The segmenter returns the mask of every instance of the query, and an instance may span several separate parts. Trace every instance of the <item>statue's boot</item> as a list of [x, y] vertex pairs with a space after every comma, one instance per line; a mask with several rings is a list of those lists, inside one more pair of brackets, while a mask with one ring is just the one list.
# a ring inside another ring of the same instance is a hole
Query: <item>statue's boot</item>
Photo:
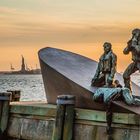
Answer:
[[130, 89], [132, 92], [131, 88], [131, 84], [129, 83], [131, 83], [130, 78], [131, 75], [138, 70], [136, 63], [137, 64], [136, 62], [132, 62], [126, 69], [123, 74], [124, 81], [125, 87]]
[[100, 87], [104, 85], [105, 85], [105, 75], [101, 74], [100, 74], [98, 78], [95, 78], [97, 79], [93, 82], [92, 83], [91, 85], [96, 87]]

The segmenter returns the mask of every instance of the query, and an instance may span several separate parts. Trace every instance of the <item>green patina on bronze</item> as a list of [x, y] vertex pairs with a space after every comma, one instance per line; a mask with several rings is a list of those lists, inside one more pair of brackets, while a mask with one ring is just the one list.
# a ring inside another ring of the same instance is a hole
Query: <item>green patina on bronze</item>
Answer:
[[[103, 103], [107, 104], [112, 101], [119, 98], [123, 99], [124, 102], [129, 105], [135, 105], [140, 106], [140, 98], [136, 96], [132, 96], [131, 91], [127, 88], [98, 88], [95, 92], [94, 96], [93, 94], [93, 99], [96, 101], [100, 101], [98, 100], [105, 102]], [[113, 97], [116, 96], [115, 98]]]

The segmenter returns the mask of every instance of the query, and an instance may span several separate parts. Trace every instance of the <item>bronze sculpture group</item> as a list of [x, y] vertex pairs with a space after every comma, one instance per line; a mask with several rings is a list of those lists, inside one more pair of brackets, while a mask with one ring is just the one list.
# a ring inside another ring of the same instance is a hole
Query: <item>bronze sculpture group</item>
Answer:
[[131, 93], [132, 92], [131, 89], [130, 78], [131, 74], [132, 74], [138, 70], [140, 71], [140, 29], [134, 29], [132, 32], [132, 38], [128, 41], [127, 46], [124, 50], [123, 53], [127, 55], [128, 54], [131, 52], [132, 54], [132, 61], [133, 61], [126, 69], [123, 74], [124, 84], [124, 88], [120, 85], [118, 80], [115, 80], [115, 84], [113, 83], [115, 72], [116, 74], [117, 57], [113, 52], [111, 43], [107, 42], [105, 42], [103, 46], [104, 50], [104, 52], [102, 56], [100, 57], [97, 69], [95, 74], [91, 82], [92, 87], [93, 86], [100, 87], [95, 93], [93, 98], [96, 100], [101, 96], [103, 96], [104, 102], [106, 103], [115, 95], [122, 94], [122, 95], [124, 99], [127, 104], [131, 104], [140, 105], [140, 100], [136, 98], [133, 97]]

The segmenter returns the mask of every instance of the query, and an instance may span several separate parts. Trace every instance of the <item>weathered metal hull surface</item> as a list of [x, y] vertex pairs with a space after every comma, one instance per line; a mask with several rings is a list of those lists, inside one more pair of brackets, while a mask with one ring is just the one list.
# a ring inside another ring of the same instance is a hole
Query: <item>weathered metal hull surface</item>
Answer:
[[[93, 109], [104, 110], [105, 110], [105, 106], [103, 104], [95, 102], [92, 100], [92, 96], [97, 88], [98, 87], [91, 87], [91, 80], [93, 77], [95, 73], [97, 66], [97, 62], [90, 59], [77, 54], [66, 51], [61, 50], [47, 47], [48, 48], [41, 49], [39, 52], [39, 56], [42, 73], [46, 95], [48, 103], [50, 103], [55, 104], [56, 102], [57, 96], [63, 94], [71, 94], [76, 96], [76, 107]], [[136, 84], [132, 83], [133, 94], [138, 95], [140, 90], [140, 89]], [[122, 74], [117, 73], [115, 79], [118, 79], [123, 86], [123, 79], [121, 75]], [[119, 111], [125, 111], [125, 109], [119, 109]]]
[[[53, 128], [54, 128], [56, 113], [56, 106], [54, 105], [49, 104], [45, 103], [32, 103], [22, 102], [18, 104], [11, 104], [10, 109], [9, 126], [8, 124], [7, 132], [8, 136], [12, 139], [37, 140], [52, 140]], [[106, 132], [106, 112], [93, 110], [81, 109], [75, 108], [75, 115], [76, 113], [74, 124], [74, 140], [109, 140], [108, 137], [109, 137]], [[124, 113], [113, 113], [113, 121], [112, 125], [113, 129], [113, 133], [112, 136], [113, 140], [139, 140], [140, 136], [139, 116], [134, 114], [128, 113], [130, 114]]]

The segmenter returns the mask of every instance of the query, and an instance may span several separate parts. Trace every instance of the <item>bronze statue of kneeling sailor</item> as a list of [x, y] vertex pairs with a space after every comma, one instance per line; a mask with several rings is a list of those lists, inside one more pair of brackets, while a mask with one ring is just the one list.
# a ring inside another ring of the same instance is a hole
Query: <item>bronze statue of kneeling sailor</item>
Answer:
[[104, 48], [104, 52], [102, 56], [100, 57], [97, 69], [93, 79], [92, 78], [91, 85], [94, 86], [100, 87], [102, 86], [107, 87], [111, 87], [112, 85], [112, 81], [113, 83], [114, 76], [116, 72], [117, 58], [117, 56], [113, 53], [112, 48], [112, 47], [111, 43], [107, 42], [105, 42], [103, 46]]

